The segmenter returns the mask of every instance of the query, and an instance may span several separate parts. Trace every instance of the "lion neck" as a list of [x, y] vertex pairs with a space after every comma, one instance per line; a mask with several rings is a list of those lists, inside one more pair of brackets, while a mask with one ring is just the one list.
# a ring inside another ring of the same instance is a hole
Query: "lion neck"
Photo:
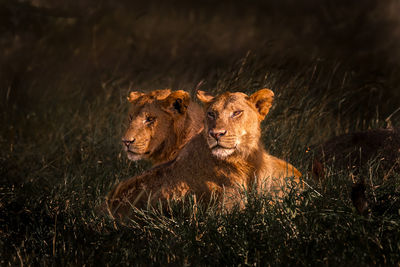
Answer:
[[195, 136], [200, 133], [203, 129], [203, 118], [202, 114], [203, 114], [201, 107], [197, 104], [193, 102], [191, 102], [188, 107], [188, 109], [183, 120], [177, 121], [174, 124], [175, 143], [173, 147], [170, 152], [171, 156], [170, 160], [174, 159], [182, 148]]
[[[202, 159], [213, 171], [212, 175], [214, 175], [217, 177], [223, 177], [224, 183], [231, 181], [234, 184], [239, 182], [246, 186], [251, 186], [255, 181], [256, 176], [260, 169], [262, 169], [264, 157], [263, 156], [266, 152], [262, 145], [261, 141], [259, 141], [245, 152], [236, 151], [232, 154], [224, 158], [218, 158], [213, 155], [212, 154], [208, 147], [205, 135], [202, 135], [203, 140], [203, 144], [206, 151], [202, 153], [204, 158]], [[212, 165], [215, 168], [211, 168]]]
[[173, 127], [172, 131], [167, 131], [172, 133], [151, 153], [150, 159], [153, 163], [158, 164], [172, 160], [176, 158], [179, 152], [192, 138], [203, 130], [203, 120], [201, 107], [195, 103], [190, 103], [187, 111], [183, 118], [179, 120], [174, 120], [172, 127]]
[[262, 155], [266, 152], [260, 140], [259, 142], [258, 140], [257, 145], [253, 145], [248, 149], [246, 151], [240, 152], [241, 151], [236, 151], [231, 155], [223, 159], [220, 159], [234, 166], [245, 165], [252, 166], [252, 168], [257, 169], [262, 165]]
[[190, 141], [194, 136], [198, 134], [202, 131], [204, 126], [203, 123], [203, 112], [201, 107], [197, 103], [191, 102], [188, 107], [184, 121], [180, 125], [176, 125], [174, 131], [176, 134], [177, 139], [176, 140], [176, 146], [180, 149]]
[[155, 164], [160, 164], [171, 160], [175, 158], [179, 150], [176, 145], [177, 143], [177, 134], [173, 134], [168, 136], [159, 144], [151, 153], [149, 157], [150, 160]]

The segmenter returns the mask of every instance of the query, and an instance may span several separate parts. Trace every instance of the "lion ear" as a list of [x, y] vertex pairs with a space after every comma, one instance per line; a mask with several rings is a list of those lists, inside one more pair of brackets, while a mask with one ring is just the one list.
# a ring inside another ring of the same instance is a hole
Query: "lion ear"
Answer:
[[185, 114], [186, 111], [190, 103], [190, 97], [189, 93], [182, 90], [178, 90], [171, 93], [161, 104], [164, 110], [170, 113], [177, 114]]
[[128, 101], [132, 103], [133, 102], [139, 98], [140, 97], [144, 95], [144, 93], [136, 91], [131, 91], [133, 92], [130, 92], [128, 97], [127, 98]]
[[162, 100], [167, 98], [171, 93], [171, 89], [163, 89], [159, 90], [155, 90], [149, 93], [149, 96], [156, 98], [158, 100]]
[[268, 113], [272, 105], [274, 97], [274, 93], [271, 90], [267, 89], [261, 89], [253, 94], [249, 97], [249, 101], [253, 103], [257, 109], [259, 113], [260, 119], [264, 119], [264, 118]]
[[206, 104], [212, 102], [214, 99], [214, 97], [206, 92], [199, 90], [197, 92], [197, 97], [202, 103]]

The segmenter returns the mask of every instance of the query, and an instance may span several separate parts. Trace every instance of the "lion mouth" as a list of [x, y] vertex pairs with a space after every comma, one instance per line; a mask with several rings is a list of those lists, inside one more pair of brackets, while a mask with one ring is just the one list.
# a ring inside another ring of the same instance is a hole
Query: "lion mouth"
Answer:
[[222, 144], [217, 143], [217, 144], [210, 148], [213, 149], [236, 149], [236, 145], [232, 146], [234, 147], [229, 147], [221, 145]]
[[131, 150], [127, 150], [128, 155], [129, 154], [136, 155], [146, 155], [150, 153], [150, 151], [142, 152], [144, 153], [136, 152], [135, 152]]
[[218, 158], [222, 159], [234, 153], [237, 149], [238, 141], [234, 138], [225, 138], [218, 140], [214, 138], [207, 138], [207, 142], [211, 151], [212, 155]]

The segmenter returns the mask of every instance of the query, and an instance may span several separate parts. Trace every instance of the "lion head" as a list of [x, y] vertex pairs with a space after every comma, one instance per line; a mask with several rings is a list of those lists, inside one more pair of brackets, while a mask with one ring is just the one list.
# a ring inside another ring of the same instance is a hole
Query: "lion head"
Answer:
[[227, 92], [216, 98], [202, 91], [198, 91], [197, 96], [199, 100], [205, 104], [206, 113], [205, 124], [205, 134], [208, 145], [213, 155], [218, 158], [223, 159], [231, 155], [238, 154], [244, 158], [259, 147], [260, 133], [260, 123], [268, 113], [273, 101], [274, 93], [268, 89], [263, 89], [258, 91], [250, 96], [239, 92], [233, 93]]
[[191, 103], [189, 94], [184, 91], [172, 91], [167, 89], [153, 91], [147, 94], [139, 92], [131, 92], [127, 100], [132, 104], [129, 113], [129, 126], [122, 138], [123, 148], [127, 153], [128, 158], [133, 161], [144, 159], [150, 159], [157, 163], [172, 159], [176, 151], [186, 140], [190, 134], [187, 128], [191, 129], [201, 126], [195, 126], [192, 114], [188, 113], [188, 108]]

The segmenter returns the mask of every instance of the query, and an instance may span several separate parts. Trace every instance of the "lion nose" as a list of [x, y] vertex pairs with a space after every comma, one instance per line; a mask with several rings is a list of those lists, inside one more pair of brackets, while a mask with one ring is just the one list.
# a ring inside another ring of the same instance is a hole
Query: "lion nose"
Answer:
[[125, 146], [129, 148], [129, 146], [135, 142], [135, 138], [134, 138], [130, 140], [124, 139], [122, 141]]
[[228, 132], [225, 130], [210, 130], [209, 133], [209, 135], [217, 140], [221, 139], [219, 138], [223, 136]]

